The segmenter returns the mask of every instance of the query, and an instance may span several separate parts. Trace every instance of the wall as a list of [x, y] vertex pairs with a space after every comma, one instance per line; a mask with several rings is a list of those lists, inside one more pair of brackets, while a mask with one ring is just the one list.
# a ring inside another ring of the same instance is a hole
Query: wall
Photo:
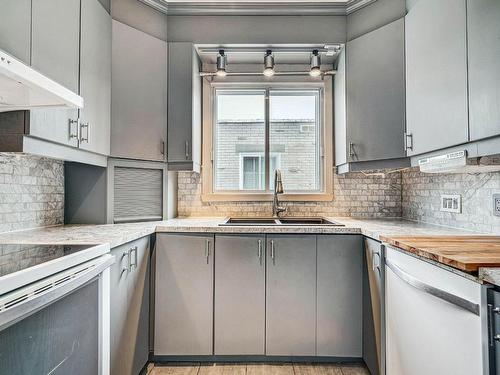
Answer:
[[[483, 232], [500, 234], [500, 218], [492, 215], [492, 193], [500, 193], [500, 173], [464, 174], [422, 174], [415, 168], [402, 172], [402, 213], [404, 218], [435, 224], [448, 226]], [[440, 211], [440, 194], [462, 194], [462, 213], [458, 214]]]
[[31, 155], [21, 154], [0, 153], [0, 232], [61, 224], [64, 220], [64, 169], [63, 162]]
[[144, 4], [137, 0], [111, 0], [111, 14], [112, 18], [123, 23], [149, 34], [163, 40], [167, 40], [167, 16], [164, 14]]
[[[401, 173], [386, 174], [384, 178], [380, 176], [366, 176], [361, 173], [350, 173], [346, 175], [334, 175], [333, 185], [334, 189], [334, 199], [330, 202], [282, 202], [288, 209], [287, 215], [298, 216], [320, 215], [329, 216], [376, 217], [401, 217]], [[179, 172], [178, 179], [178, 216], [268, 216], [272, 214], [272, 202], [201, 202], [201, 176], [193, 172]]]

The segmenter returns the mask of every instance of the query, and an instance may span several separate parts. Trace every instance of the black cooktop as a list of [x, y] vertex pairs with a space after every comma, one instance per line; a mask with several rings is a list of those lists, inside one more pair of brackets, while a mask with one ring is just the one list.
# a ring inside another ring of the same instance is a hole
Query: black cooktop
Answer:
[[96, 245], [51, 245], [29, 244], [0, 244], [0, 277], [38, 265], [43, 263], [85, 250]]

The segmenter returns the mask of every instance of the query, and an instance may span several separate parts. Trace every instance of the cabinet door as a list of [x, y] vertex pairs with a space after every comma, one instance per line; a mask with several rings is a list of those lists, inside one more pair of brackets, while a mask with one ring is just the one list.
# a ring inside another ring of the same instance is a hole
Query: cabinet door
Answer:
[[404, 45], [404, 19], [400, 19], [347, 43], [346, 49], [347, 85], [347, 127], [348, 161], [370, 161], [405, 157], [404, 139], [405, 123]]
[[0, 49], [29, 65], [30, 61], [31, 15], [31, 0], [0, 0]]
[[112, 66], [111, 156], [121, 157], [145, 160], [165, 160], [164, 151], [166, 138], [167, 116], [166, 108], [167, 104], [166, 58], [167, 54], [165, 42], [117, 21], [113, 21]]
[[121, 359], [130, 362], [130, 371], [122, 375], [137, 375], [148, 361], [149, 347], [149, 297], [150, 285], [149, 280], [150, 276], [149, 245], [149, 237], [145, 237], [133, 242], [131, 249], [131, 255], [132, 269], [128, 287], [129, 296], [128, 301], [127, 330], [129, 333], [130, 357]]
[[252, 235], [217, 235], [216, 240], [215, 279], [215, 320], [214, 355], [264, 355], [265, 331], [265, 237]]
[[363, 358], [372, 375], [384, 375], [385, 362], [383, 332], [384, 323], [383, 302], [383, 284], [384, 272], [382, 246], [380, 242], [365, 237], [365, 263], [365, 270], [363, 274]]
[[111, 81], [111, 20], [110, 16], [98, 0], [82, 0], [81, 7], [81, 36], [80, 59], [80, 94], [84, 100], [84, 108], [80, 110], [80, 148], [109, 156], [110, 142]]
[[466, 27], [466, 11], [465, 0], [420, 0], [410, 10], [406, 17], [406, 94], [407, 116], [407, 133], [412, 134], [413, 147], [407, 151], [410, 156], [468, 142], [467, 83]]
[[159, 234], [157, 238], [156, 253], [155, 314], [155, 355], [212, 355], [213, 348], [213, 236], [198, 235]]
[[[33, 0], [32, 5], [32, 67], [71, 90], [78, 94], [79, 71], [80, 35], [80, 0]], [[78, 109], [49, 108], [32, 110], [30, 114], [30, 135], [67, 145], [76, 147], [78, 143], [77, 127]]]
[[349, 357], [362, 357], [362, 273], [363, 257], [361, 237], [356, 235], [319, 235], [317, 239], [317, 326], [316, 330], [317, 340], [317, 355], [322, 356]]
[[316, 310], [316, 236], [280, 235], [272, 235], [267, 238], [267, 263], [266, 310], [266, 355], [297, 356], [315, 356]]
[[110, 288], [111, 292], [110, 297], [110, 371], [111, 375], [127, 374], [131, 370], [126, 359], [131, 357], [129, 339], [129, 335], [127, 329], [128, 290], [128, 281], [130, 276], [129, 269], [129, 248], [126, 246], [121, 246], [111, 250], [111, 255], [115, 256], [115, 263], [111, 266], [110, 273]]
[[500, 135], [500, 12], [500, 2], [496, 0], [467, 0], [468, 59], [469, 87], [469, 100], [470, 140], [476, 140], [492, 136]]

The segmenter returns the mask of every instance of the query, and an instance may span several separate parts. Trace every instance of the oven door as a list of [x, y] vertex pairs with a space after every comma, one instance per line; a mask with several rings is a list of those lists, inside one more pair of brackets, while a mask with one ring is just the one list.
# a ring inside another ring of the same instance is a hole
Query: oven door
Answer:
[[36, 375], [40, 374], [109, 375], [109, 267], [115, 259], [109, 255], [105, 255], [4, 295], [0, 297], [0, 374]]

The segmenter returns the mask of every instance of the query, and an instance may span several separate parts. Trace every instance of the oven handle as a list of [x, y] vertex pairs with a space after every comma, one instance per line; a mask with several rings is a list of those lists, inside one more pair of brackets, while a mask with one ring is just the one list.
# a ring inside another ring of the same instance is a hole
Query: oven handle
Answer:
[[468, 300], [450, 293], [441, 289], [437, 288], [422, 281], [407, 273], [386, 258], [385, 263], [390, 270], [400, 279], [411, 286], [423, 292], [434, 296], [445, 301], [479, 316], [480, 314], [480, 306]]
[[0, 332], [19, 321], [42, 309], [48, 305], [62, 298], [78, 288], [86, 284], [100, 275], [105, 270], [111, 266], [115, 261], [114, 257], [108, 254], [99, 257], [91, 261], [87, 262], [92, 267], [59, 284], [53, 286], [49, 289], [32, 298], [28, 298], [23, 302], [21, 302], [14, 306], [0, 311]]

